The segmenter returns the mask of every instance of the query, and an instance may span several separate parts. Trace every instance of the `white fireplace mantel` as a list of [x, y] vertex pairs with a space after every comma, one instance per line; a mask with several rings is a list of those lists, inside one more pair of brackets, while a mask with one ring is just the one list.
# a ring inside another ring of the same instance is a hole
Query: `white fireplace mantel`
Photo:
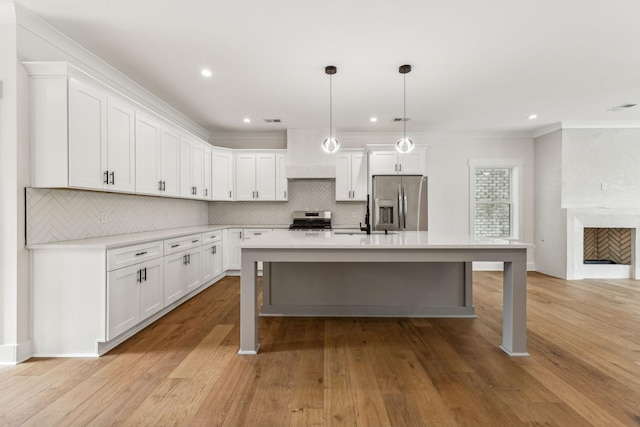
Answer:
[[[640, 209], [576, 208], [566, 209], [567, 231], [567, 279], [574, 280], [588, 278], [627, 278], [640, 279], [640, 268], [638, 268], [638, 248], [640, 248], [640, 235], [637, 231], [640, 227]], [[585, 265], [583, 257], [584, 251], [584, 228], [630, 228], [632, 232], [632, 244], [631, 265]]]

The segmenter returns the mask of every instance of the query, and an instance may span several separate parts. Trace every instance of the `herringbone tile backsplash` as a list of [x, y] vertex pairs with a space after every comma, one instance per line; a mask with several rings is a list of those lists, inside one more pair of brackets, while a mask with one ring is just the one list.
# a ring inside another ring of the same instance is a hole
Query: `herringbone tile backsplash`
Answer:
[[34, 244], [130, 233], [202, 225], [206, 225], [208, 220], [207, 202], [98, 192], [69, 190], [27, 188], [27, 243]]
[[157, 230], [210, 224], [231, 225], [287, 225], [291, 223], [291, 213], [295, 210], [331, 210], [333, 215], [333, 224], [339, 226], [356, 226], [360, 221], [364, 222], [365, 202], [335, 202], [335, 180], [291, 180], [289, 184], [289, 202], [210, 202], [73, 190], [27, 188], [27, 244], [34, 244]]
[[295, 210], [328, 210], [332, 212], [332, 222], [334, 226], [357, 226], [359, 222], [364, 222], [366, 202], [335, 202], [335, 180], [319, 179], [304, 180], [289, 180], [288, 185], [288, 194], [289, 200], [285, 202], [212, 202], [209, 206], [209, 223], [227, 225], [289, 225], [292, 221], [291, 213]]

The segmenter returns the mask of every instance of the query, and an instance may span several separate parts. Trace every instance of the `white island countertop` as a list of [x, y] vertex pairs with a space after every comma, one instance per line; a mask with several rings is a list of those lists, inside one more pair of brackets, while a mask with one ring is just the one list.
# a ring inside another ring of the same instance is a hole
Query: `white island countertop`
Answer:
[[[464, 234], [457, 235], [422, 231], [411, 231], [391, 232], [387, 234], [376, 232], [368, 235], [357, 230], [338, 229], [330, 231], [300, 231], [278, 230], [258, 236], [242, 243], [240, 248], [265, 249], [275, 248], [288, 249], [378, 249], [458, 249], [471, 248], [478, 249], [533, 248], [534, 244], [513, 240], [477, 237]], [[354, 234], [348, 234], [351, 230]]]

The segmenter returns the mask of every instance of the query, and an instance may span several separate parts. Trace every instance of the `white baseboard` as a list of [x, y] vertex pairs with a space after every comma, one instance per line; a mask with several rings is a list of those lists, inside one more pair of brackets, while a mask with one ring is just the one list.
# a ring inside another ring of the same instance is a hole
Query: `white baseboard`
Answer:
[[10, 344], [0, 345], [0, 365], [15, 365], [20, 363], [30, 358], [31, 356], [31, 341], [29, 340], [18, 344]]

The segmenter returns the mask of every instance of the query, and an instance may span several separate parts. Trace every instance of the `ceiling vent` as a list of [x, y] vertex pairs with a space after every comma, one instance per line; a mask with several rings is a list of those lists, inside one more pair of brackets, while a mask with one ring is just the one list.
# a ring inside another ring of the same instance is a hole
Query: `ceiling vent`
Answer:
[[396, 122], [403, 122], [403, 121], [405, 122], [410, 120], [410, 118], [405, 118], [399, 117], [401, 118], [394, 118], [393, 121]]
[[631, 108], [636, 106], [638, 104], [625, 103], [607, 110], [613, 112]]
[[268, 123], [281, 123], [281, 119], [265, 119], [265, 122]]

